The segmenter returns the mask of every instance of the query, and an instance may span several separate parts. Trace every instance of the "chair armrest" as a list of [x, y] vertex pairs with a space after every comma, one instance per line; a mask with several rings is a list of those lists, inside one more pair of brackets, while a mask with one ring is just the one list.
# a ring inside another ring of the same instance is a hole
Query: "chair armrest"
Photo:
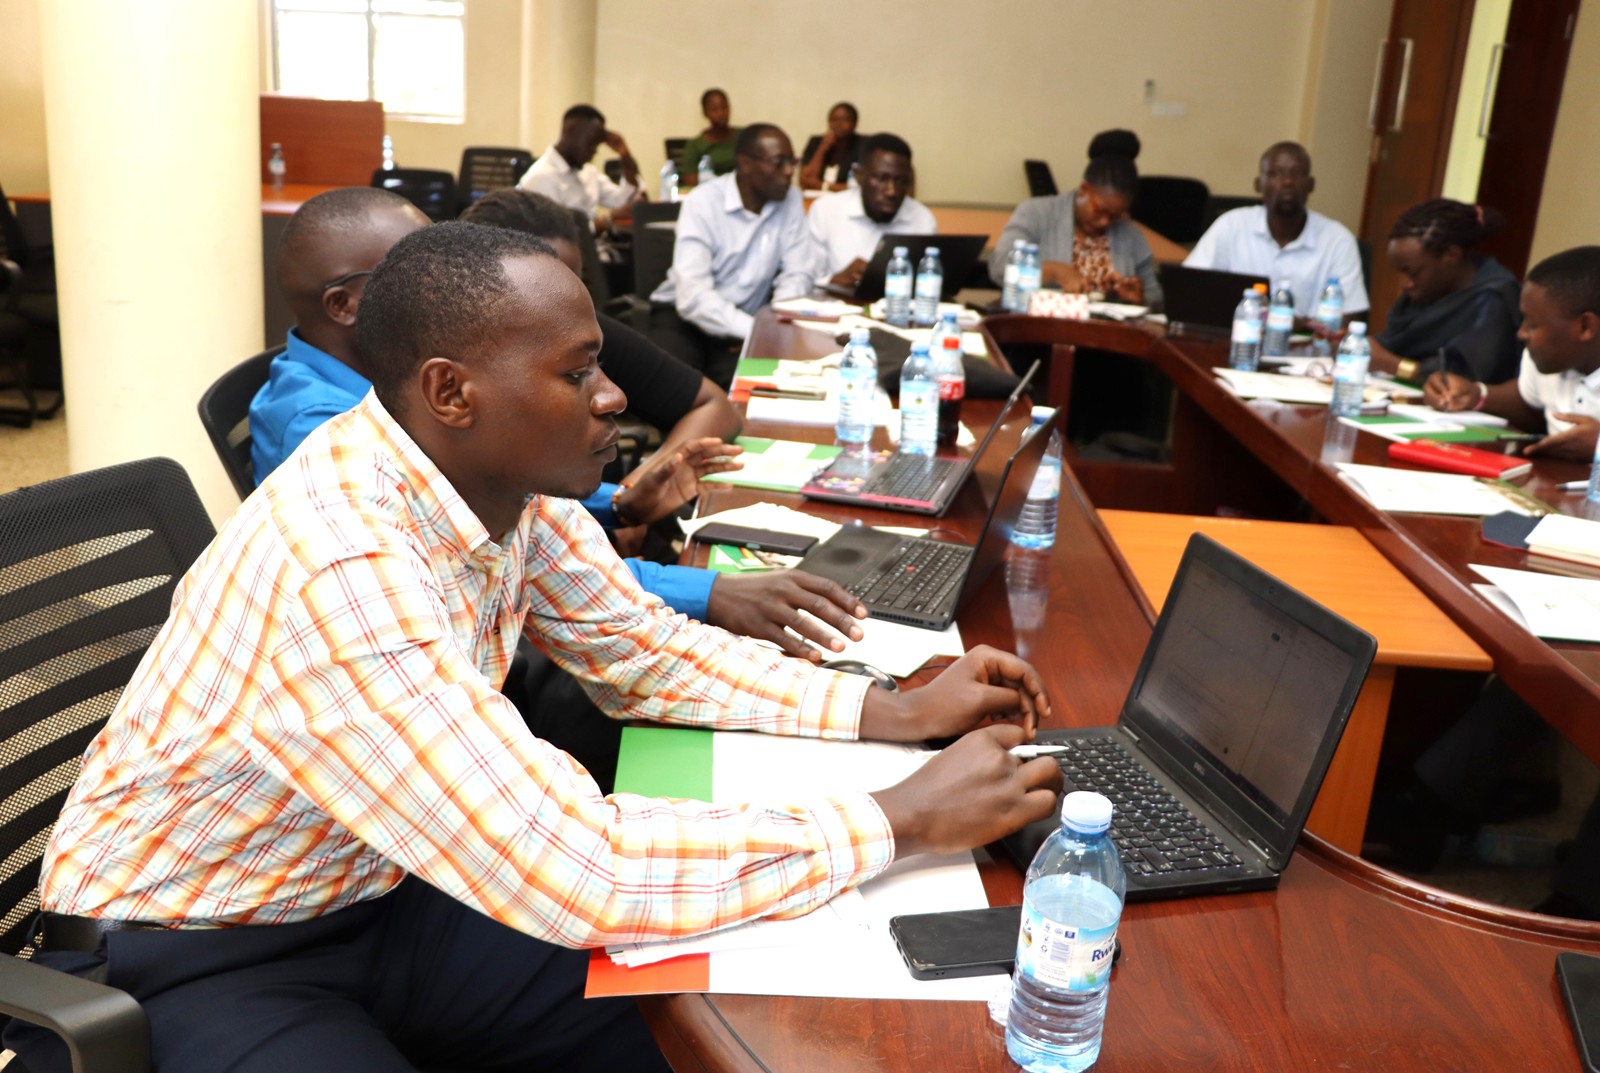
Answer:
[[150, 1073], [149, 1021], [136, 1001], [127, 993], [17, 958], [0, 956], [0, 1013], [55, 1031], [68, 1045], [75, 1073]]
[[16, 262], [0, 256], [0, 280], [4, 281], [0, 289], [0, 309], [13, 309], [20, 298], [22, 278], [22, 269]]

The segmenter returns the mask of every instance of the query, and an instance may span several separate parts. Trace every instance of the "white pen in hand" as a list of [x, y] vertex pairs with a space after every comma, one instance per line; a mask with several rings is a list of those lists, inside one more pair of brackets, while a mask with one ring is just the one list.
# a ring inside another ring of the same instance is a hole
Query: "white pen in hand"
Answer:
[[1051, 756], [1070, 751], [1070, 747], [1065, 745], [1035, 744], [1023, 744], [1009, 749], [1011, 755], [1024, 759], [1031, 759], [1043, 756]]

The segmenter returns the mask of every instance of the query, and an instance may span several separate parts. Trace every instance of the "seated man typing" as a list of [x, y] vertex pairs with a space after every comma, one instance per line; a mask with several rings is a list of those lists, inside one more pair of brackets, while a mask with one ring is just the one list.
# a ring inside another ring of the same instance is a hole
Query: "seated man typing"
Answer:
[[937, 234], [937, 223], [930, 209], [908, 195], [913, 175], [911, 148], [894, 134], [881, 133], [866, 139], [856, 175], [858, 186], [818, 200], [807, 215], [807, 228], [815, 248], [816, 270], [825, 279], [844, 287], [857, 287], [881, 238], [887, 234]]
[[[322, 427], [236, 511], [176, 590], [172, 613], [92, 745], [43, 858], [44, 964], [104, 979], [138, 998], [149, 1017], [155, 1066], [165, 1073], [302, 1069], [400, 1071], [422, 1066], [583, 1070], [664, 1069], [631, 1002], [581, 999], [587, 955], [570, 948], [695, 933], [765, 916], [803, 914], [907, 855], [980, 846], [1053, 811], [1057, 765], [1010, 755], [1048, 704], [1034, 669], [1007, 653], [975, 649], [925, 688], [891, 694], [674, 614], [639, 589], [575, 499], [591, 491], [614, 450], [623, 398], [595, 361], [601, 341], [586, 291], [542, 242], [501, 229], [446, 222], [402, 238], [367, 281], [358, 332], [374, 391]], [[614, 715], [778, 733], [905, 740], [965, 734], [911, 777], [884, 790], [783, 803], [717, 804], [602, 795], [582, 769], [528, 731], [496, 688], [520, 632], [591, 684], [593, 695]], [[66, 1068], [54, 1036], [13, 1022], [5, 1040], [36, 1073]], [[1021, 715], [1026, 726], [981, 726], [989, 718]]]

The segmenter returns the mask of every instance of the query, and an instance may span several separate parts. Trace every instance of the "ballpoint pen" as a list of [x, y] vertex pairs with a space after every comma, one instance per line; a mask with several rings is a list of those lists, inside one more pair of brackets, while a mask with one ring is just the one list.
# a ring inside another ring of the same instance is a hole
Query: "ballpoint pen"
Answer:
[[1575, 480], [1561, 483], [1558, 487], [1561, 491], [1567, 491], [1567, 492], [1587, 490], [1590, 482], [1587, 480]]
[[1071, 747], [1064, 745], [1034, 744], [1024, 744], [1012, 748], [1009, 753], [1023, 759], [1031, 759], [1043, 756], [1050, 756], [1069, 751]]

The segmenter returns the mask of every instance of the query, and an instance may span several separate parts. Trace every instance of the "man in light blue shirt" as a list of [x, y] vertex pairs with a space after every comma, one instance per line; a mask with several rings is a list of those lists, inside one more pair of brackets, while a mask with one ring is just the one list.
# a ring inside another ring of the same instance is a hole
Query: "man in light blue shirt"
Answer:
[[1267, 277], [1273, 287], [1286, 278], [1293, 289], [1296, 317], [1310, 318], [1329, 278], [1338, 278], [1344, 294], [1345, 315], [1365, 314], [1370, 306], [1356, 240], [1347, 227], [1306, 207], [1315, 184], [1308, 152], [1295, 142], [1280, 142], [1270, 147], [1262, 156], [1254, 189], [1263, 196], [1263, 205], [1235, 209], [1223, 214], [1207, 230], [1183, 263], [1188, 266]]

